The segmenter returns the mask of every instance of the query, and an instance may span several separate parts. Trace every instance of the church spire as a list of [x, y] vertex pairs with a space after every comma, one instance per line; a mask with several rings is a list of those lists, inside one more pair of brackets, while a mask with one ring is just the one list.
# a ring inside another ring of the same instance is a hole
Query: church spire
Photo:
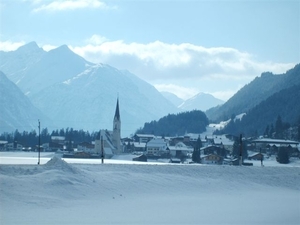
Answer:
[[120, 121], [120, 117], [119, 106], [119, 99], [117, 99], [117, 102], [115, 114], [114, 118]]

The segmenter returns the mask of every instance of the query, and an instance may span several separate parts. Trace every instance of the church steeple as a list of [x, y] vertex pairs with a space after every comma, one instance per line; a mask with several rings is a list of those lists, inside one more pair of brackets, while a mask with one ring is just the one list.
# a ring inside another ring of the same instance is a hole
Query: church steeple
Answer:
[[116, 108], [114, 119], [116, 119], [120, 121], [120, 117], [119, 106], [119, 99], [117, 99], [117, 103]]
[[116, 149], [116, 153], [120, 153], [122, 152], [121, 141], [121, 122], [120, 118], [119, 103], [119, 99], [117, 99], [117, 101], [115, 113], [113, 123], [113, 137], [112, 142]]

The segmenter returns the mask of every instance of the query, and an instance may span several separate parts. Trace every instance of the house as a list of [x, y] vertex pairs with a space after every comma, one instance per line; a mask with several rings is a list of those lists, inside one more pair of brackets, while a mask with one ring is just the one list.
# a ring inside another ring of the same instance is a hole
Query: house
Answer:
[[279, 139], [263, 138], [259, 138], [261, 139], [256, 139], [252, 141], [252, 145], [256, 146], [255, 147], [255, 149], [260, 149], [265, 150], [274, 147], [287, 147], [289, 146], [293, 148], [298, 148], [299, 142], [288, 140]]
[[170, 151], [170, 155], [173, 157], [180, 158], [183, 156], [188, 157], [189, 155], [190, 157], [193, 152], [193, 147], [185, 145], [183, 142], [179, 142], [174, 146], [168, 146], [168, 150]]
[[87, 142], [82, 142], [78, 144], [77, 147], [77, 151], [80, 152], [94, 153], [95, 145]]
[[22, 151], [23, 147], [24, 146], [20, 144], [15, 141], [16, 142], [6, 144], [6, 147], [7, 151]]
[[221, 146], [209, 145], [210, 146], [203, 147], [202, 146], [201, 151], [204, 155], [215, 154], [225, 157], [223, 156], [226, 156], [227, 152], [225, 148], [223, 147], [225, 146]]
[[56, 143], [62, 145], [66, 144], [65, 143], [65, 137], [63, 136], [51, 136], [51, 141], [52, 143]]
[[146, 150], [146, 143], [142, 142], [133, 142], [133, 151], [136, 152], [145, 152]]
[[145, 143], [146, 143], [155, 138], [155, 135], [149, 134], [136, 134], [132, 137], [134, 138], [134, 142]]
[[249, 161], [250, 160], [263, 160], [264, 159], [264, 155], [261, 153], [254, 153], [248, 156]]
[[234, 142], [231, 136], [229, 135], [211, 135], [213, 136], [208, 136], [206, 137], [208, 145], [212, 145], [217, 146], [222, 148], [224, 147], [226, 151], [227, 151], [231, 152], [233, 148], [233, 144]]
[[147, 156], [152, 156], [156, 157], [167, 156], [169, 154], [169, 150], [167, 148], [167, 142], [163, 139], [159, 138], [157, 139], [153, 139], [149, 141], [146, 145], [146, 152]]
[[0, 140], [0, 151], [6, 151], [6, 146], [8, 142], [6, 141]]
[[223, 157], [215, 154], [208, 154], [210, 155], [202, 156], [201, 159], [201, 163], [206, 164], [223, 164]]

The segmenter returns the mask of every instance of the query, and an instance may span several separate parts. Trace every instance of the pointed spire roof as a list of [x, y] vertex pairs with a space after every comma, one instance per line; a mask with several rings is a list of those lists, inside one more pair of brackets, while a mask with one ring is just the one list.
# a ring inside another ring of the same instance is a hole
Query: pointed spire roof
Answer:
[[117, 99], [117, 102], [115, 114], [114, 118], [118, 119], [119, 120], [120, 120], [120, 116], [119, 107], [119, 99]]

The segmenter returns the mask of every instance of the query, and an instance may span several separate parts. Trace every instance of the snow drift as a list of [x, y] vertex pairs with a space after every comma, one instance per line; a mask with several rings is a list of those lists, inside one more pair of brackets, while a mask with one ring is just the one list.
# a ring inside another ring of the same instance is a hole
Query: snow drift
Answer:
[[134, 224], [299, 224], [300, 220], [300, 194], [300, 172], [298, 167], [245, 167], [157, 164], [69, 164], [59, 158], [54, 158], [43, 165], [0, 165], [0, 176], [1, 224]]

